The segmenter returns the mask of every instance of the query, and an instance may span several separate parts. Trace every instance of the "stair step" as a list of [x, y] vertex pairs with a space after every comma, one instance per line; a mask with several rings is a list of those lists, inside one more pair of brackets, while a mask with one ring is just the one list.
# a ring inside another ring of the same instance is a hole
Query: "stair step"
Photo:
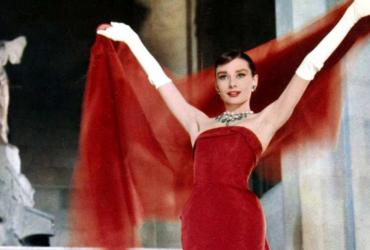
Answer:
[[[42, 247], [18, 246], [11, 246], [5, 247], [0, 246], [0, 250], [27, 250], [25, 249], [34, 250], [102, 250], [104, 249], [96, 248], [76, 247]], [[130, 250], [182, 250], [179, 248], [130, 248]]]

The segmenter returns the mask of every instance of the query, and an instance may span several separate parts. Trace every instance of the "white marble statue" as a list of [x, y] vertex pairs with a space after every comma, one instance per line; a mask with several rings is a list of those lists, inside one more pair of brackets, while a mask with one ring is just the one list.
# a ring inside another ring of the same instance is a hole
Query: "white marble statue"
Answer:
[[8, 125], [7, 118], [8, 114], [9, 98], [9, 81], [4, 66], [9, 62], [12, 64], [20, 64], [24, 49], [27, 43], [25, 36], [20, 36], [10, 41], [0, 41], [0, 143], [6, 144], [8, 143], [8, 139], [7, 135], [9, 130]]

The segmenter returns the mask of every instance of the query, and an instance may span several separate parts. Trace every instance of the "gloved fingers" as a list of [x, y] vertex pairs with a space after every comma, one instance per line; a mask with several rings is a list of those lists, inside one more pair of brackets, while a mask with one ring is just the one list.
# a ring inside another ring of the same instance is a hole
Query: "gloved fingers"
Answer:
[[121, 41], [119, 31], [116, 31], [118, 30], [112, 27], [109, 27], [107, 28], [103, 30], [104, 29], [97, 30], [97, 34], [101, 35], [115, 41]]
[[131, 34], [131, 33], [136, 34], [134, 30], [128, 25], [124, 23], [116, 22], [112, 22], [110, 23], [113, 28], [117, 28], [116, 29], [121, 31], [122, 33]]
[[99, 29], [97, 30], [97, 34], [102, 35], [115, 41], [119, 41], [127, 43], [129, 43], [133, 41], [138, 38], [137, 34], [131, 29], [131, 27], [123, 23], [113, 22], [111, 22], [111, 26], [103, 26], [107, 28], [103, 29]]
[[107, 31], [108, 27], [107, 29], [98, 29], [96, 32], [97, 34], [108, 37], [109, 39], [109, 31]]
[[355, 0], [353, 3], [354, 10], [357, 17], [359, 19], [366, 16], [370, 15], [370, 0]]
[[115, 22], [113, 21], [109, 23], [112, 25], [110, 26], [117, 27], [128, 27], [130, 26], [120, 22]]
[[110, 38], [107, 31], [108, 29], [109, 28], [102, 30], [104, 29], [99, 29], [95, 32], [99, 35], [100, 35]]

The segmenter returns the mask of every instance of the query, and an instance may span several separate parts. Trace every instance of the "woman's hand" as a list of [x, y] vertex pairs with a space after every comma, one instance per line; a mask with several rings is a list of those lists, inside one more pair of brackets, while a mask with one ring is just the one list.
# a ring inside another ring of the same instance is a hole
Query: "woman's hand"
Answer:
[[113, 22], [111, 22], [109, 27], [105, 29], [99, 29], [97, 30], [97, 34], [104, 36], [112, 40], [117, 41], [123, 42], [129, 45], [135, 42], [139, 39], [138, 35], [132, 30], [130, 26], [123, 23]]
[[355, 0], [353, 4], [354, 12], [358, 19], [362, 19], [360, 18], [370, 15], [370, 0]]
[[142, 42], [139, 37], [131, 28], [131, 27], [123, 23], [111, 22], [111, 26], [104, 25], [97, 29], [97, 34], [104, 36], [115, 41], [118, 41], [126, 43], [146, 73], [148, 77], [150, 82], [157, 88], [165, 84], [171, 83], [172, 81], [165, 73], [159, 64], [146, 48]]

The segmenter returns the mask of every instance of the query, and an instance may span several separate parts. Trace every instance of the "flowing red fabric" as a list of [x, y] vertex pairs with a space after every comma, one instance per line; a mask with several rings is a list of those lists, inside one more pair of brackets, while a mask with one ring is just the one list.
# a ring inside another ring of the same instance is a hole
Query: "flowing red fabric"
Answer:
[[[74, 191], [71, 210], [71, 222], [73, 226], [71, 240], [73, 245], [94, 246], [103, 246], [113, 249], [123, 249], [128, 246], [138, 245], [137, 231], [143, 219], [154, 218], [176, 220], [192, 187], [193, 175], [192, 149], [187, 134], [171, 114], [155, 89], [150, 84], [140, 66], [125, 44], [114, 42], [98, 35], [92, 50], [84, 99], [80, 138], [79, 158], [74, 177]], [[291, 118], [283, 128], [279, 130], [262, 158], [262, 162], [256, 170], [265, 181], [276, 182], [280, 177], [279, 155], [289, 150], [294, 150], [298, 144], [307, 143], [333, 144], [338, 130], [341, 106], [341, 84], [340, 61], [349, 49], [353, 47], [369, 33], [369, 17], [358, 23], [309, 87]], [[333, 10], [324, 17], [303, 30], [269, 42], [247, 52], [256, 62], [260, 85], [252, 98], [251, 108], [258, 112], [278, 97], [293, 75], [295, 70], [304, 57], [328, 32], [339, 19], [348, 3]], [[179, 80], [172, 77], [181, 92], [190, 103], [211, 116], [223, 112], [223, 106], [214, 90], [214, 69], [207, 69]]]

